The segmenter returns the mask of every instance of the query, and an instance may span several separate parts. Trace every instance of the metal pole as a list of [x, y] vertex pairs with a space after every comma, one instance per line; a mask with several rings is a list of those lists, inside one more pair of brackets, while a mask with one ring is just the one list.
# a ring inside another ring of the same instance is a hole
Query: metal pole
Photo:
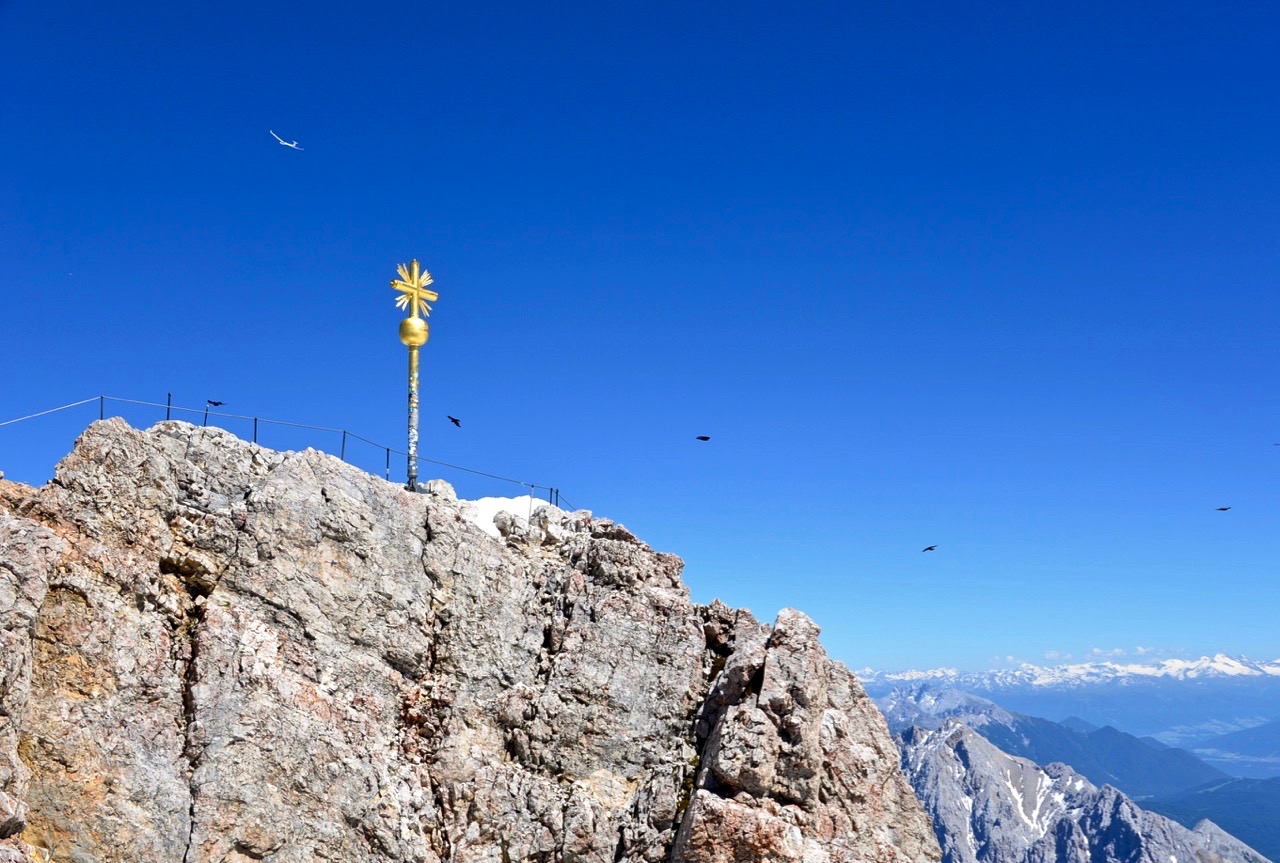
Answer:
[[166, 421], [169, 421], [171, 418], [171, 414], [172, 392], [167, 393], [166, 408]]
[[408, 448], [407, 461], [408, 475], [407, 488], [411, 491], [417, 491], [418, 459], [419, 383], [419, 346], [409, 345], [409, 383], [408, 406]]
[[209, 405], [207, 404], [204, 410], [204, 416], [202, 425], [207, 426], [208, 415], [209, 411]]
[[389, 481], [390, 475], [390, 471], [391, 463], [390, 456], [391, 452], [389, 448], [385, 448], [386, 452], [385, 478]]
[[258, 436], [258, 419], [256, 416], [253, 421], [253, 441], [256, 445]]
[[403, 294], [397, 301], [397, 306], [407, 309], [410, 316], [401, 321], [399, 332], [400, 341], [409, 348], [408, 436], [407, 459], [407, 490], [417, 492], [419, 401], [419, 350], [429, 339], [429, 327], [426, 321], [418, 315], [429, 313], [430, 309], [428, 303], [438, 299], [437, 293], [426, 288], [433, 282], [430, 273], [420, 267], [416, 258], [407, 265], [401, 264], [396, 268], [400, 278], [392, 281], [390, 286]]
[[346, 430], [342, 430], [342, 437], [340, 453], [340, 459], [345, 461], [345, 450], [346, 446], [347, 434]]
[[100, 420], [105, 419], [105, 397], [100, 395], [99, 399], [100, 403]]

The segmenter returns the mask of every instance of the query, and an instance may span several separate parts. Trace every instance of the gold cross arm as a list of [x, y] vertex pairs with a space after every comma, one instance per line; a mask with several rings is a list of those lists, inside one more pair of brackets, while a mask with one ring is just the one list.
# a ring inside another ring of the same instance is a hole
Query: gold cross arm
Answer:
[[402, 294], [396, 298], [396, 305], [402, 309], [409, 308], [412, 316], [416, 317], [422, 308], [424, 315], [428, 315], [431, 307], [426, 303], [438, 300], [438, 293], [425, 287], [433, 283], [433, 279], [428, 271], [420, 268], [419, 262], [414, 258], [409, 265], [401, 264], [396, 268], [400, 278], [391, 281], [390, 286]]

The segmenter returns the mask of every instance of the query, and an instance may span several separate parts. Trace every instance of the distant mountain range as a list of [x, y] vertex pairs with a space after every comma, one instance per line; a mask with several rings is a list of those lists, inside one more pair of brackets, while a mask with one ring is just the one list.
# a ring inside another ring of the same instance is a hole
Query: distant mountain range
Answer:
[[1169, 659], [1155, 664], [1100, 662], [1061, 665], [1048, 667], [1024, 663], [1017, 668], [979, 672], [961, 672], [951, 668], [942, 668], [924, 671], [887, 672], [864, 669], [856, 672], [866, 686], [879, 688], [917, 682], [930, 682], [975, 691], [995, 690], [1027, 686], [1056, 688], [1094, 685], [1122, 681], [1165, 679], [1184, 680], [1262, 677], [1280, 678], [1280, 659], [1259, 662], [1246, 658], [1218, 654], [1193, 660]]
[[1112, 786], [1097, 787], [1064, 764], [1051, 764], [1042, 768], [1031, 761], [1005, 753], [964, 724], [950, 718], [938, 729], [909, 728], [900, 738], [905, 773], [931, 817], [946, 863], [1158, 863], [1264, 863], [1265, 857], [1207, 820], [1189, 829], [1165, 817], [1144, 810]]
[[[1280, 862], [1280, 777], [1231, 779], [1215, 769], [1219, 767], [1234, 772], [1247, 765], [1275, 771], [1280, 722], [1267, 722], [1246, 730], [1207, 738], [1195, 755], [1218, 755], [1221, 759], [1211, 764], [1153, 738], [1137, 738], [1108, 726], [1100, 727], [1074, 714], [1060, 723], [1009, 711], [984, 697], [953, 688], [921, 683], [897, 688], [876, 700], [891, 727], [902, 736], [911, 725], [927, 730], [940, 728], [950, 722], [961, 722], [1004, 752], [1043, 764], [1063, 761], [1097, 785], [1109, 784], [1140, 799], [1138, 804], [1190, 828], [1207, 818], [1263, 855]], [[1156, 698], [1166, 705], [1186, 703], [1148, 686], [1122, 690], [1139, 702]], [[1206, 684], [1175, 680], [1164, 683], [1200, 696], [1214, 695], [1214, 688]], [[1201, 709], [1222, 709], [1212, 702]]]
[[[1280, 660], [1262, 662], [1221, 654], [1192, 661], [1170, 660], [1148, 665], [1103, 662], [1045, 667], [1026, 664], [1015, 669], [963, 673], [952, 669], [897, 672], [859, 671], [866, 689], [874, 697], [883, 697], [898, 686], [926, 683], [939, 688], [953, 688], [990, 697], [1010, 711], [1056, 719], [1068, 717], [1087, 726], [1110, 726], [1138, 736], [1152, 736], [1168, 745], [1192, 749], [1229, 733], [1264, 725], [1280, 716]], [[1227, 770], [1222, 759], [1217, 764]]]
[[928, 683], [898, 688], [876, 701], [892, 730], [900, 733], [912, 726], [933, 730], [954, 719], [973, 729], [1004, 752], [1044, 764], [1063, 761], [1097, 785], [1109, 784], [1134, 797], [1168, 793], [1227, 779], [1228, 775], [1181, 749], [1152, 746], [1131, 735], [1108, 726], [1099, 728], [1075, 717], [1070, 725], [1006, 710], [987, 699], [952, 688], [936, 689]]

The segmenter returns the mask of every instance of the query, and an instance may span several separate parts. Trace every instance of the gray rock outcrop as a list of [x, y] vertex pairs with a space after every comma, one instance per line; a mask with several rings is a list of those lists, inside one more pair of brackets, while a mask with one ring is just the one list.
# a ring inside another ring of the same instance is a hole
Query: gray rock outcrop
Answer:
[[416, 495], [318, 452], [272, 453], [220, 430], [167, 421], [144, 433], [110, 419], [90, 426], [46, 487], [0, 483], [0, 861], [152, 861], [156, 863], [350, 861], [611, 861], [928, 863], [940, 858], [927, 818], [904, 779], [883, 720], [852, 675], [822, 652], [816, 626], [799, 612], [783, 611], [772, 628], [721, 604], [692, 604], [676, 557], [655, 552], [618, 524], [546, 506], [528, 519], [500, 514], [496, 539], [475, 528], [446, 483]]
[[1145, 811], [1113, 786], [1096, 787], [1065, 764], [1055, 763], [1040, 767], [1031, 761], [1004, 753], [972, 729], [953, 719], [936, 729], [911, 728], [902, 735], [903, 767], [933, 821], [946, 863], [1268, 863], [1263, 856], [1206, 820], [1191, 830], [1157, 814]]

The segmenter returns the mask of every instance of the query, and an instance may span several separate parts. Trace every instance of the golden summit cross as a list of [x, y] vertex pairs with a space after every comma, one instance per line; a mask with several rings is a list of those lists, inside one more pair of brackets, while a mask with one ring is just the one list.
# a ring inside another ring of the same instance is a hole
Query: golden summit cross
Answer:
[[417, 491], [419, 403], [419, 350], [429, 339], [429, 325], [420, 315], [427, 316], [431, 310], [428, 303], [438, 300], [438, 293], [426, 287], [434, 282], [431, 275], [414, 258], [409, 265], [401, 264], [396, 268], [400, 278], [391, 281], [391, 287], [401, 293], [396, 299], [397, 307], [409, 310], [409, 316], [401, 322], [399, 330], [400, 340], [408, 347], [409, 360], [407, 490]]
[[419, 314], [420, 308], [424, 309], [423, 316], [430, 315], [430, 306], [426, 303], [438, 300], [438, 293], [426, 287], [434, 282], [431, 275], [426, 269], [421, 269], [418, 261], [414, 258], [409, 265], [401, 264], [396, 268], [400, 278], [392, 280], [390, 284], [393, 289], [401, 292], [401, 296], [396, 298], [396, 306], [402, 310], [409, 308], [410, 314], [416, 318]]

